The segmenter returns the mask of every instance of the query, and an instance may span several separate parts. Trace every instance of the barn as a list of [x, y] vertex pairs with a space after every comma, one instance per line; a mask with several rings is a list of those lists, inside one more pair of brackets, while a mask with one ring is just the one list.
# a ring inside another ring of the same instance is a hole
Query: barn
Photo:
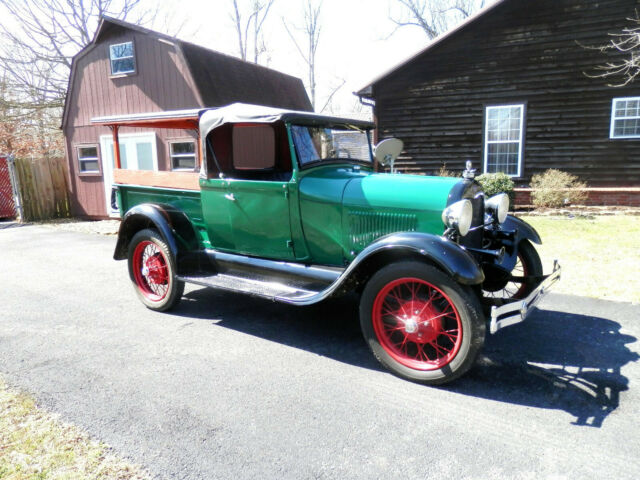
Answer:
[[503, 172], [511, 176], [517, 186], [526, 187], [532, 175], [554, 168], [571, 172], [589, 184], [591, 200], [640, 203], [640, 87], [637, 82], [620, 87], [609, 86], [611, 79], [596, 78], [597, 67], [621, 57], [595, 49], [611, 40], [611, 35], [633, 25], [629, 19], [636, 17], [640, 4], [637, 0], [499, 0], [469, 19], [459, 27], [434, 40], [416, 55], [375, 79], [356, 93], [363, 101], [373, 106], [379, 138], [396, 137], [404, 140], [405, 150], [396, 165], [403, 172], [434, 174], [444, 165], [447, 169], [461, 171], [468, 159], [482, 172]]
[[[238, 102], [308, 111], [313, 109], [300, 79], [132, 24], [111, 18], [103, 17], [93, 39], [73, 60], [62, 122], [69, 168], [72, 214], [86, 218], [102, 218], [119, 215], [111, 206], [110, 198], [114, 164], [113, 133], [108, 127], [92, 125], [91, 118], [118, 115], [221, 106]], [[125, 127], [119, 131], [121, 168], [162, 171], [194, 171], [196, 167], [196, 131], [157, 129], [153, 130]]]

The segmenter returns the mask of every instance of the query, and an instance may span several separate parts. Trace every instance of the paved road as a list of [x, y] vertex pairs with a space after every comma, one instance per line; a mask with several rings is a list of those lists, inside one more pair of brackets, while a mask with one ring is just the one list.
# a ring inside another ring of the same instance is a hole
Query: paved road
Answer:
[[11, 383], [32, 392], [41, 403], [162, 478], [291, 478], [336, 479], [409, 478], [636, 479], [640, 477], [640, 367], [639, 363], [640, 306], [564, 296], [549, 296], [529, 322], [490, 337], [479, 365], [456, 384], [443, 388], [427, 388], [398, 379], [378, 368], [360, 336], [352, 301], [300, 309], [235, 295], [189, 288], [179, 308], [172, 314], [151, 313], [138, 302], [128, 282], [125, 263], [110, 260], [116, 238], [56, 231], [34, 226], [7, 228], [0, 222], [0, 373]]

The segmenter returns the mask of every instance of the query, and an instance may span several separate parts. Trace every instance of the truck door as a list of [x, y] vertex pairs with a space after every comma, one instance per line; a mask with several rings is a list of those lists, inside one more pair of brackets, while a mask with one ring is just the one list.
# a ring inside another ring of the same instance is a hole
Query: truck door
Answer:
[[232, 131], [232, 152], [234, 177], [230, 184], [231, 199], [228, 205], [236, 250], [244, 254], [279, 259], [294, 259], [290, 224], [288, 182], [291, 177], [291, 165], [283, 169], [278, 153], [275, 128], [269, 124], [234, 124]]

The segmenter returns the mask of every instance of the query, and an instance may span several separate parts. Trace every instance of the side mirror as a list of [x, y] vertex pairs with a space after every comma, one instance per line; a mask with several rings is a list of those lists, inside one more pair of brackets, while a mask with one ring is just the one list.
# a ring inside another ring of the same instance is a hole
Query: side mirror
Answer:
[[382, 141], [377, 144], [374, 150], [374, 155], [377, 162], [383, 166], [390, 165], [390, 169], [391, 173], [394, 173], [394, 162], [395, 160], [403, 150], [403, 143], [401, 140], [394, 138], [390, 138]]

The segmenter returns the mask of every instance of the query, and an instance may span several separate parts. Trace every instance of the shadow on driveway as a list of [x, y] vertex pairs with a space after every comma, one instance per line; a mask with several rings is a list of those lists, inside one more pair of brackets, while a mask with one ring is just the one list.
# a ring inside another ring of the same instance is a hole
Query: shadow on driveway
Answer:
[[[560, 311], [538, 310], [524, 323], [487, 336], [485, 347], [475, 367], [459, 380], [442, 388], [451, 392], [531, 407], [563, 410], [575, 417], [573, 424], [600, 427], [607, 416], [619, 406], [619, 393], [628, 389], [628, 379], [621, 374], [621, 367], [640, 358], [626, 346], [636, 341], [635, 337], [620, 333], [621, 324], [604, 318], [566, 313]], [[364, 342], [359, 328], [357, 298], [346, 297], [307, 307], [295, 307], [231, 293], [202, 289], [189, 292], [172, 313], [185, 317], [214, 320], [214, 324], [285, 345], [301, 349], [359, 367], [382, 370]]]

